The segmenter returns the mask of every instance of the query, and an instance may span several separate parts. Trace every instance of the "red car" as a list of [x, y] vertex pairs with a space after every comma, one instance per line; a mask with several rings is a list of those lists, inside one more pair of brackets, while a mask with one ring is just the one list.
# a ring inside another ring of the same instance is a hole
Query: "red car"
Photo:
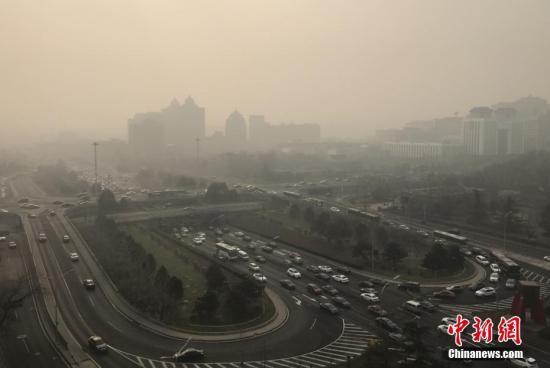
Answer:
[[306, 288], [309, 293], [314, 295], [317, 296], [322, 294], [322, 289], [318, 286], [315, 284], [308, 284]]

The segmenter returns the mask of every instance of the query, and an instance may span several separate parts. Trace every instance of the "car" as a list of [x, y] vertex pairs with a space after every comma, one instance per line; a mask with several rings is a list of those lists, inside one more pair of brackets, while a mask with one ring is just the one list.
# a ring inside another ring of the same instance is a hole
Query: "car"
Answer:
[[437, 309], [436, 305], [431, 302], [427, 300], [420, 300], [419, 302], [422, 309], [427, 310], [425, 311], [433, 312], [437, 310]]
[[459, 249], [460, 253], [461, 253], [466, 256], [471, 256], [473, 254], [471, 250], [465, 247], [462, 247]]
[[183, 351], [175, 354], [174, 353], [173, 358], [174, 362], [196, 362], [204, 360], [205, 356], [204, 351], [199, 349], [192, 348], [188, 348]]
[[291, 277], [296, 279], [300, 279], [302, 276], [300, 272], [297, 269], [293, 268], [289, 268], [287, 271], [287, 275]]
[[290, 259], [284, 259], [284, 263], [286, 267], [287, 266], [288, 267], [293, 265], [292, 260]]
[[550, 256], [544, 256], [543, 259], [548, 262], [550, 262]]
[[505, 287], [509, 289], [515, 289], [517, 285], [517, 283], [516, 279], [510, 278], [506, 280]]
[[483, 282], [478, 282], [471, 284], [469, 288], [470, 291], [474, 291], [474, 292], [486, 286]]
[[46, 237], [45, 233], [39, 233], [38, 239], [40, 243], [41, 242], [42, 243], [47, 241], [47, 237]]
[[434, 291], [432, 294], [433, 297], [443, 299], [452, 299], [456, 298], [456, 294], [454, 292], [446, 290], [442, 290], [438, 291]]
[[53, 217], [54, 216], [56, 216], [56, 212], [52, 210], [50, 212], [49, 210], [49, 215]]
[[378, 291], [374, 288], [360, 288], [360, 292], [363, 293], [369, 293], [376, 294]]
[[248, 266], [249, 270], [254, 271], [260, 271], [260, 267], [255, 263], [249, 263]]
[[91, 290], [95, 289], [95, 281], [93, 279], [89, 278], [83, 280], [83, 284], [86, 289]]
[[330, 207], [330, 211], [337, 213], [341, 212], [340, 211], [340, 209], [336, 207]]
[[73, 204], [71, 203], [64, 203], [60, 206], [63, 208], [66, 208], [73, 207]]
[[296, 286], [295, 285], [292, 281], [287, 279], [282, 279], [284, 280], [280, 280], [280, 285], [285, 288], [289, 290], [295, 290]]
[[480, 289], [475, 292], [475, 295], [479, 297], [486, 297], [495, 296], [496, 294], [496, 290], [492, 287], [485, 287], [481, 289]]
[[350, 275], [352, 272], [350, 268], [343, 266], [336, 266], [336, 271], [342, 274], [346, 275]]
[[29, 213], [28, 216], [29, 218], [33, 219], [37, 218], [37, 215], [33, 213]]
[[77, 253], [73, 252], [69, 253], [70, 260], [74, 262], [74, 261], [78, 261], [79, 259], [79, 257]]
[[419, 292], [420, 290], [420, 284], [417, 282], [413, 282], [409, 281], [407, 282], [403, 282], [398, 284], [398, 289], [410, 291], [415, 292]]
[[331, 298], [332, 302], [339, 307], [347, 309], [351, 308], [351, 305], [344, 297], [340, 296], [336, 296]]
[[491, 265], [490, 263], [490, 268], [493, 273], [500, 273], [501, 271], [500, 267], [496, 263], [492, 263]]
[[491, 273], [489, 280], [491, 282], [498, 283], [499, 279], [499, 273], [495, 272]]
[[398, 343], [407, 347], [410, 347], [414, 345], [414, 343], [408, 339], [407, 338], [406, 336], [401, 333], [400, 333], [393, 332], [388, 334], [388, 337], [392, 340]]
[[242, 260], [244, 261], [248, 261], [249, 259], [249, 257], [247, 253], [241, 250], [238, 250], [237, 253], [238, 253], [238, 257]]
[[0, 242], [4, 242], [7, 241], [7, 237], [3, 236], [0, 236]]
[[254, 257], [254, 260], [260, 263], [265, 263], [267, 261], [266, 258], [260, 255], [258, 255]]
[[90, 348], [97, 352], [103, 352], [107, 351], [108, 347], [101, 337], [96, 335], [93, 335], [88, 338], [88, 344]]
[[15, 241], [10, 241], [8, 244], [8, 248], [10, 249], [14, 249], [18, 246], [17, 245]]
[[520, 358], [510, 359], [509, 361], [511, 366], [525, 368], [537, 368], [539, 367], [537, 362], [534, 358], [530, 357], [522, 357], [524, 358]]
[[476, 262], [477, 262], [482, 265], [489, 265], [490, 262], [489, 261], [485, 256], [481, 255], [477, 255], [475, 258]]
[[319, 265], [318, 267], [321, 272], [329, 274], [329, 273], [333, 273], [331, 272], [333, 271], [331, 267], [326, 265]]
[[254, 273], [252, 276], [254, 280], [258, 281], [259, 282], [263, 283], [267, 282], [267, 277], [261, 273]]
[[319, 268], [315, 265], [308, 265], [306, 268], [306, 270], [315, 274], [319, 273], [321, 272]]
[[402, 333], [402, 329], [394, 322], [390, 319], [386, 317], [377, 317], [375, 321], [377, 325], [383, 328], [388, 331], [398, 333]]
[[334, 296], [338, 294], [339, 292], [337, 289], [332, 286], [327, 284], [328, 285], [323, 285], [321, 288], [325, 293], [331, 296]]
[[63, 202], [59, 200], [56, 200], [52, 202], [54, 205], [59, 205], [63, 204]]
[[359, 283], [359, 287], [372, 288], [374, 287], [374, 283], [369, 280], [364, 280], [360, 282]]
[[437, 331], [445, 335], [448, 335], [448, 325], [444, 324], [442, 324], [437, 326]]
[[411, 229], [406, 225], [402, 224], [397, 227], [400, 229], [406, 231], [407, 231]]
[[447, 326], [452, 324], [456, 324], [456, 318], [454, 317], [443, 317], [441, 320], [442, 323]]
[[320, 303], [320, 308], [334, 315], [334, 314], [338, 314], [339, 311], [338, 308], [331, 303], [327, 302], [323, 302], [325, 303]]
[[447, 287], [444, 289], [452, 292], [456, 294], [457, 293], [461, 293], [463, 291], [463, 287], [458, 285], [451, 285]]
[[335, 281], [339, 283], [345, 284], [349, 283], [349, 278], [346, 276], [342, 274], [336, 274], [338, 275], [333, 275], [332, 278]]
[[269, 253], [273, 253], [273, 248], [271, 246], [265, 245], [263, 247], [262, 245], [260, 249], [264, 252]]
[[380, 302], [380, 301], [379, 297], [375, 294], [369, 293], [361, 293], [360, 295], [363, 300], [370, 303], [376, 303]]
[[309, 293], [314, 295], [317, 296], [322, 294], [322, 290], [318, 285], [311, 283], [306, 286], [306, 289]]
[[69, 235], [65, 234], [62, 239], [64, 243], [65, 242], [66, 243], [70, 241], [70, 239]]
[[302, 265], [303, 263], [303, 259], [300, 257], [291, 257], [291, 263], [298, 265]]
[[367, 308], [368, 312], [375, 315], [379, 317], [384, 317], [388, 315], [388, 312], [379, 305], [377, 304], [373, 305], [369, 305]]
[[323, 272], [316, 274], [315, 276], [320, 279], [324, 281], [330, 281], [331, 279], [331, 277], [327, 274]]

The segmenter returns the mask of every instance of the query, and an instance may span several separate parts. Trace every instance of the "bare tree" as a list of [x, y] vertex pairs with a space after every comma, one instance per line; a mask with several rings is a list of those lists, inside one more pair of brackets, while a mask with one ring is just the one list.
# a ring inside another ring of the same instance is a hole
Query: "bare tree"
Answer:
[[28, 279], [26, 276], [22, 276], [15, 280], [7, 280], [0, 284], [0, 330], [5, 323], [12, 312], [12, 311], [21, 306], [25, 298], [30, 297], [36, 289], [29, 287]]

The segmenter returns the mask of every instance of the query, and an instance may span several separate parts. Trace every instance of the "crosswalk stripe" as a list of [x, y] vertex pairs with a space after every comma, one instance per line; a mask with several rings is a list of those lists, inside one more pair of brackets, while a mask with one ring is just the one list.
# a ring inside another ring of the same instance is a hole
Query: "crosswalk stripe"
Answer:
[[280, 366], [287, 368], [294, 368], [292, 367], [291, 367], [282, 363], [281, 363], [277, 360], [272, 360], [269, 362], [277, 365]]
[[333, 356], [337, 358], [340, 358], [345, 357], [345, 354], [339, 354], [322, 349], [323, 350], [318, 351], [317, 354], [325, 355], [328, 354], [329, 356]]
[[309, 360], [315, 361], [320, 363], [324, 365], [330, 364], [332, 362], [328, 362], [326, 358], [321, 359], [317, 357], [313, 357], [312, 354], [312, 353], [304, 355], [303, 356], [303, 357], [308, 359]]
[[340, 354], [343, 353], [346, 355], [358, 355], [362, 354], [356, 351], [351, 351], [340, 349], [328, 348], [326, 348], [322, 351], [333, 352], [336, 354]]
[[312, 355], [315, 357], [322, 358], [326, 361], [327, 360], [329, 360], [333, 362], [342, 362], [346, 360], [340, 358], [336, 358], [332, 356], [326, 355], [318, 351], [314, 353], [309, 354]]
[[305, 368], [308, 368], [306, 364], [305, 366], [304, 364], [289, 360], [293, 358], [288, 358], [286, 359], [282, 359], [282, 361], [291, 365], [292, 367], [292, 365]]
[[363, 351], [366, 349], [367, 345], [366, 345], [363, 347], [352, 347], [345, 345], [336, 344], [332, 344], [331, 347], [342, 348], [340, 349], [350, 350]]
[[175, 368], [175, 364], [171, 362], [162, 362], [163, 367], [166, 368]]
[[137, 362], [138, 365], [144, 368], [146, 368], [146, 366], [144, 362], [144, 359], [140, 358], [142, 357], [136, 356]]
[[326, 364], [321, 364], [314, 362], [311, 361], [306, 359], [301, 356], [297, 356], [299, 357], [290, 358], [292, 359], [300, 361], [305, 362], [307, 366], [309, 366], [313, 365], [319, 367], [324, 367], [325, 365]]

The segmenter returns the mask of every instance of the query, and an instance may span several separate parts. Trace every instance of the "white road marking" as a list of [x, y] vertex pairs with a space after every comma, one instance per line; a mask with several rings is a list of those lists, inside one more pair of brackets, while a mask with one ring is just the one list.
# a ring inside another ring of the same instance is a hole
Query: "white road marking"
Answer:
[[316, 317], [313, 321], [313, 322], [310, 327], [309, 330], [312, 330], [314, 327], [316, 323], [317, 319]]
[[95, 307], [95, 304], [91, 296], [88, 296], [89, 299], [91, 304]]

